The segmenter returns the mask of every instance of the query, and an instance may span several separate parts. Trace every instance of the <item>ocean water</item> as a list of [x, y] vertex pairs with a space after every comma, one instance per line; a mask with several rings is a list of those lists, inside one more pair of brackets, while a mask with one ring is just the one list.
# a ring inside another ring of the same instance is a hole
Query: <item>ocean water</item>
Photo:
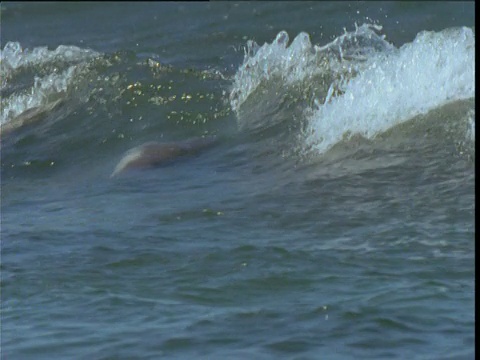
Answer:
[[[475, 264], [475, 34], [474, 2], [400, 2], [40, 3], [1, 3], [1, 359], [473, 359], [475, 351], [474, 318]], [[215, 139], [213, 145], [156, 167], [131, 171], [110, 177], [127, 150], [146, 142], [178, 142], [201, 137]]]

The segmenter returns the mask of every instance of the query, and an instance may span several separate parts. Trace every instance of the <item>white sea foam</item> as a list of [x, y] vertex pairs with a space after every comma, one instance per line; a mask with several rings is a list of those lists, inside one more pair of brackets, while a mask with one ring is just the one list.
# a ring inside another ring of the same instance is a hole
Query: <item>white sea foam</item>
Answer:
[[20, 94], [15, 94], [5, 99], [2, 99], [2, 106], [0, 118], [0, 125], [4, 125], [29, 109], [38, 108], [42, 106], [46, 106], [50, 103], [57, 100], [61, 97], [63, 97], [75, 76], [78, 72], [78, 66], [70, 66], [68, 69], [59, 74], [50, 74], [44, 77], [35, 77], [33, 86], [26, 93]]
[[405, 44], [397, 51], [375, 56], [369, 60], [368, 67], [347, 82], [342, 95], [334, 98], [316, 108], [308, 119], [307, 144], [320, 152], [324, 152], [348, 134], [360, 134], [368, 139], [406, 120], [452, 101], [475, 97], [475, 39], [471, 29], [462, 28], [446, 30], [438, 33], [432, 32], [421, 32], [412, 43]]
[[475, 37], [471, 28], [451, 28], [440, 32], [420, 32], [413, 41], [397, 49], [382, 36], [377, 34], [381, 27], [363, 24], [352, 32], [347, 32], [325, 46], [312, 45], [307, 33], [300, 33], [289, 46], [287, 32], [280, 32], [272, 43], [259, 46], [250, 40], [247, 44], [245, 59], [236, 74], [230, 96], [231, 108], [238, 113], [240, 108], [249, 105], [247, 100], [256, 92], [260, 84], [264, 85], [262, 92], [272, 89], [271, 97], [277, 96], [278, 84], [272, 85], [276, 81], [287, 86], [295, 83], [320, 89], [313, 94], [316, 98], [311, 108], [304, 109], [306, 125], [304, 129], [305, 147], [322, 153], [346, 137], [357, 134], [370, 139], [400, 123], [453, 101], [475, 97]]
[[17, 42], [8, 42], [0, 52], [1, 69], [4, 76], [10, 76], [16, 69], [37, 65], [42, 65], [51, 62], [57, 62], [76, 63], [100, 56], [100, 53], [97, 52], [90, 49], [84, 49], [74, 46], [59, 45], [55, 50], [50, 50], [46, 47], [37, 47], [31, 50], [22, 48], [21, 44]]
[[[11, 128], [17, 127], [13, 123], [17, 117], [35, 109], [34, 113], [41, 112], [42, 108], [49, 109], [53, 104], [57, 104], [60, 99], [65, 97], [69, 88], [76, 78], [80, 77], [84, 69], [85, 62], [101, 55], [91, 49], [82, 49], [75, 46], [60, 45], [54, 50], [50, 50], [46, 47], [37, 47], [31, 50], [23, 49], [18, 42], [8, 42], [0, 52], [1, 72], [2, 83], [0, 89], [5, 90], [10, 82], [16, 84], [15, 78], [19, 71], [31, 68], [33, 79], [33, 86], [21, 91], [16, 91], [7, 96], [2, 96], [1, 103], [0, 125], [3, 126], [8, 123]], [[44, 76], [37, 76], [43, 72], [49, 73]], [[55, 65], [46, 70], [46, 65]], [[17, 125], [21, 126], [24, 121], [20, 121]]]
[[230, 100], [233, 111], [238, 111], [240, 107], [262, 82], [270, 80], [272, 78], [279, 77], [283, 79], [288, 83], [298, 81], [307, 76], [311, 76], [322, 71], [321, 67], [316, 65], [316, 57], [312, 46], [308, 34], [304, 33], [300, 33], [293, 41], [291, 45], [287, 47], [289, 39], [288, 34], [282, 30], [271, 44], [266, 44], [260, 47], [252, 41], [248, 42], [245, 57], [245, 61], [235, 75], [233, 88], [230, 94]]
[[475, 142], [475, 110], [473, 109], [468, 112], [467, 117], [467, 122], [466, 139], [474, 144]]
[[230, 97], [231, 108], [237, 112], [241, 106], [262, 82], [266, 82], [275, 77], [280, 78], [287, 84], [300, 83], [321, 75], [328, 75], [334, 78], [339, 74], [356, 72], [363, 67], [363, 63], [369, 56], [380, 51], [384, 52], [393, 49], [392, 45], [385, 41], [383, 36], [378, 35], [372, 30], [380, 30], [382, 27], [365, 24], [356, 28], [354, 32], [347, 32], [326, 46], [320, 47], [311, 44], [309, 35], [303, 32], [297, 35], [288, 47], [289, 37], [285, 31], [281, 31], [271, 44], [267, 43], [260, 47], [254, 41], [248, 41], [246, 46], [244, 63], [240, 67], [235, 75]]

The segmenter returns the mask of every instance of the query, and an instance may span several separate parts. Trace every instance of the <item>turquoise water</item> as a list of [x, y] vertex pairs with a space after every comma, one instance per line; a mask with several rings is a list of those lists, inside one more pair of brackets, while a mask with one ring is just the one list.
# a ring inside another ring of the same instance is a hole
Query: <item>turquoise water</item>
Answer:
[[[225, 3], [7, 3], [1, 3], [1, 132], [1, 359], [204, 359], [406, 359], [474, 359], [475, 167], [474, 3], [295, 2]], [[109, 177], [127, 150], [148, 141], [173, 142], [201, 136], [216, 136], [215, 145], [164, 165]]]

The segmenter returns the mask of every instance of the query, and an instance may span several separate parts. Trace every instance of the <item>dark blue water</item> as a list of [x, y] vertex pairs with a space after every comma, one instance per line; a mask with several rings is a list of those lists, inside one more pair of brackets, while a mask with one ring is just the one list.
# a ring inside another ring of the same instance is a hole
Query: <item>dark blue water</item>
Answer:
[[[397, 2], [121, 3], [1, 3], [1, 359], [225, 359], [408, 359], [474, 359], [475, 65], [474, 2]], [[213, 145], [152, 167], [110, 176], [127, 150], [146, 142], [173, 143], [201, 137], [215, 140]]]

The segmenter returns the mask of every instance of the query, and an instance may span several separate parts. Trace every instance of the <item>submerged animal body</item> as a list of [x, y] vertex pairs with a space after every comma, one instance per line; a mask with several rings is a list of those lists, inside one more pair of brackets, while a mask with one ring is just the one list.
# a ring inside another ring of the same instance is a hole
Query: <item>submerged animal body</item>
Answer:
[[167, 143], [149, 142], [143, 144], [127, 151], [115, 168], [110, 177], [114, 177], [126, 171], [136, 169], [144, 169], [153, 167], [163, 165], [183, 156], [192, 155], [215, 144], [217, 139], [214, 137], [196, 137], [184, 141]]
[[58, 107], [65, 103], [63, 99], [59, 99], [43, 105], [33, 107], [28, 109], [17, 115], [9, 121], [5, 123], [1, 124], [0, 131], [0, 135], [6, 135], [16, 130], [39, 121], [45, 117]]

